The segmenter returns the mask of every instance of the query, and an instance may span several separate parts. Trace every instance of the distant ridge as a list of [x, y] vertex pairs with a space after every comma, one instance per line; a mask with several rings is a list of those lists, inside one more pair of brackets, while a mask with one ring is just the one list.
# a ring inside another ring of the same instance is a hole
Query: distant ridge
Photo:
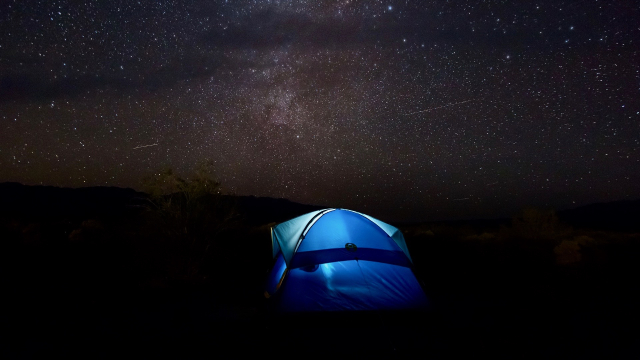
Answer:
[[0, 183], [0, 214], [6, 216], [59, 218], [64, 217], [81, 217], [85, 218], [108, 215], [123, 215], [134, 210], [136, 206], [142, 205], [145, 201], [147, 195], [129, 188], [107, 187], [65, 188], [50, 186], [30, 186], [17, 183]]
[[[0, 214], [4, 217], [55, 218], [66, 218], [117, 217], [131, 215], [142, 211], [147, 203], [148, 194], [130, 188], [108, 187], [65, 188], [50, 186], [31, 186], [18, 183], [9, 182], [0, 184]], [[245, 221], [253, 225], [272, 222], [281, 222], [308, 212], [324, 208], [323, 206], [306, 205], [283, 199], [249, 196], [231, 196], [225, 195], [224, 197], [236, 201], [237, 206]]]
[[558, 211], [557, 213], [559, 220], [577, 228], [583, 228], [607, 231], [636, 232], [640, 232], [640, 200], [625, 200], [603, 203], [598, 203], [583, 206], [573, 209]]
[[[7, 217], [52, 218], [79, 218], [86, 219], [94, 217], [117, 217], [137, 214], [144, 209], [148, 195], [130, 188], [108, 187], [65, 188], [49, 186], [31, 186], [8, 182], [0, 184], [0, 216]], [[640, 232], [640, 200], [631, 200], [592, 204], [572, 209], [558, 211], [557, 214], [560, 221], [573, 227], [607, 231]], [[324, 206], [300, 204], [286, 199], [250, 196], [234, 196], [224, 195], [225, 198], [236, 202], [238, 210], [247, 224], [254, 225], [285, 221], [302, 214], [328, 207]], [[472, 224], [502, 223], [509, 222], [509, 219], [487, 220], [471, 220], [450, 221], [455, 224]]]

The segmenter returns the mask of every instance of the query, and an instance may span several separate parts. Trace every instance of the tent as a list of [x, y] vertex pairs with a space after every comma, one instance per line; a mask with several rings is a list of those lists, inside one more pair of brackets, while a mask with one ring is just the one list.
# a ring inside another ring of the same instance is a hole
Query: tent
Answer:
[[273, 309], [279, 312], [351, 311], [367, 310], [404, 310], [425, 308], [427, 299], [412, 269], [412, 262], [403, 235], [397, 228], [364, 214], [349, 210], [332, 208], [312, 212], [279, 224], [271, 229], [274, 264], [267, 278], [265, 295]]

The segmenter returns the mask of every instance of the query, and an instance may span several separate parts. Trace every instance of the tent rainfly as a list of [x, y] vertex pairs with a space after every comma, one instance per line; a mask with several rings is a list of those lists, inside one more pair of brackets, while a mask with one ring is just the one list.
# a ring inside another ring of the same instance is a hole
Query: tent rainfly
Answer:
[[274, 264], [267, 279], [265, 295], [277, 312], [297, 312], [422, 309], [427, 305], [427, 299], [412, 270], [412, 261], [403, 236], [400, 230], [370, 216], [346, 209], [325, 209], [306, 214], [279, 224], [271, 229]]

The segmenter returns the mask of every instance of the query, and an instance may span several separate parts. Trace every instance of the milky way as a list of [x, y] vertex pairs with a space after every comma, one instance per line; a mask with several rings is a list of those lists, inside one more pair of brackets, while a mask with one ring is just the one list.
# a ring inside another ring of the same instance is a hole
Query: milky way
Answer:
[[187, 176], [201, 160], [214, 160], [218, 177], [228, 191], [242, 195], [283, 197], [300, 202], [355, 209], [390, 220], [420, 220], [511, 215], [523, 206], [562, 207], [640, 197], [640, 11], [634, 1], [297, 1], [3, 1], [0, 5], [0, 181], [63, 186], [120, 186], [141, 189], [141, 179], [168, 166]]

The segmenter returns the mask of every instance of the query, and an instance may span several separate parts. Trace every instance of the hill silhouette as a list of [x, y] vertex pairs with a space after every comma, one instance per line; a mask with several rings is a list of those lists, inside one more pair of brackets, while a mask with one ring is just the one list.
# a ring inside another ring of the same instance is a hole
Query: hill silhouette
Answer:
[[592, 204], [572, 209], [559, 211], [557, 213], [560, 220], [578, 228], [587, 228], [596, 230], [630, 232], [640, 232], [640, 200], [629, 200], [625, 201], [617, 201], [613, 202]]
[[[0, 184], [0, 216], [24, 216], [38, 218], [57, 218], [61, 217], [84, 218], [105, 216], [110, 217], [128, 216], [137, 213], [147, 204], [148, 195], [130, 188], [106, 187], [64, 188], [49, 186], [32, 186], [9, 182]], [[557, 215], [560, 221], [571, 226], [596, 230], [630, 232], [640, 232], [640, 200], [627, 200], [593, 204], [570, 209], [558, 210]], [[285, 221], [301, 214], [328, 207], [326, 206], [303, 204], [281, 198], [222, 195], [225, 199], [234, 201], [244, 220], [250, 225]], [[495, 226], [509, 222], [509, 219], [480, 219], [478, 220], [461, 220], [439, 221], [454, 226], [470, 225], [475, 227]]]
[[[0, 184], [0, 216], [44, 218], [52, 219], [60, 218], [125, 217], [139, 213], [148, 203], [148, 194], [128, 188], [108, 187], [64, 188], [49, 186], [30, 186], [10, 182]], [[265, 197], [222, 195], [224, 199], [234, 201], [244, 221], [251, 225], [274, 222], [282, 222], [301, 214], [324, 208], [320, 206], [296, 203], [286, 199]]]

